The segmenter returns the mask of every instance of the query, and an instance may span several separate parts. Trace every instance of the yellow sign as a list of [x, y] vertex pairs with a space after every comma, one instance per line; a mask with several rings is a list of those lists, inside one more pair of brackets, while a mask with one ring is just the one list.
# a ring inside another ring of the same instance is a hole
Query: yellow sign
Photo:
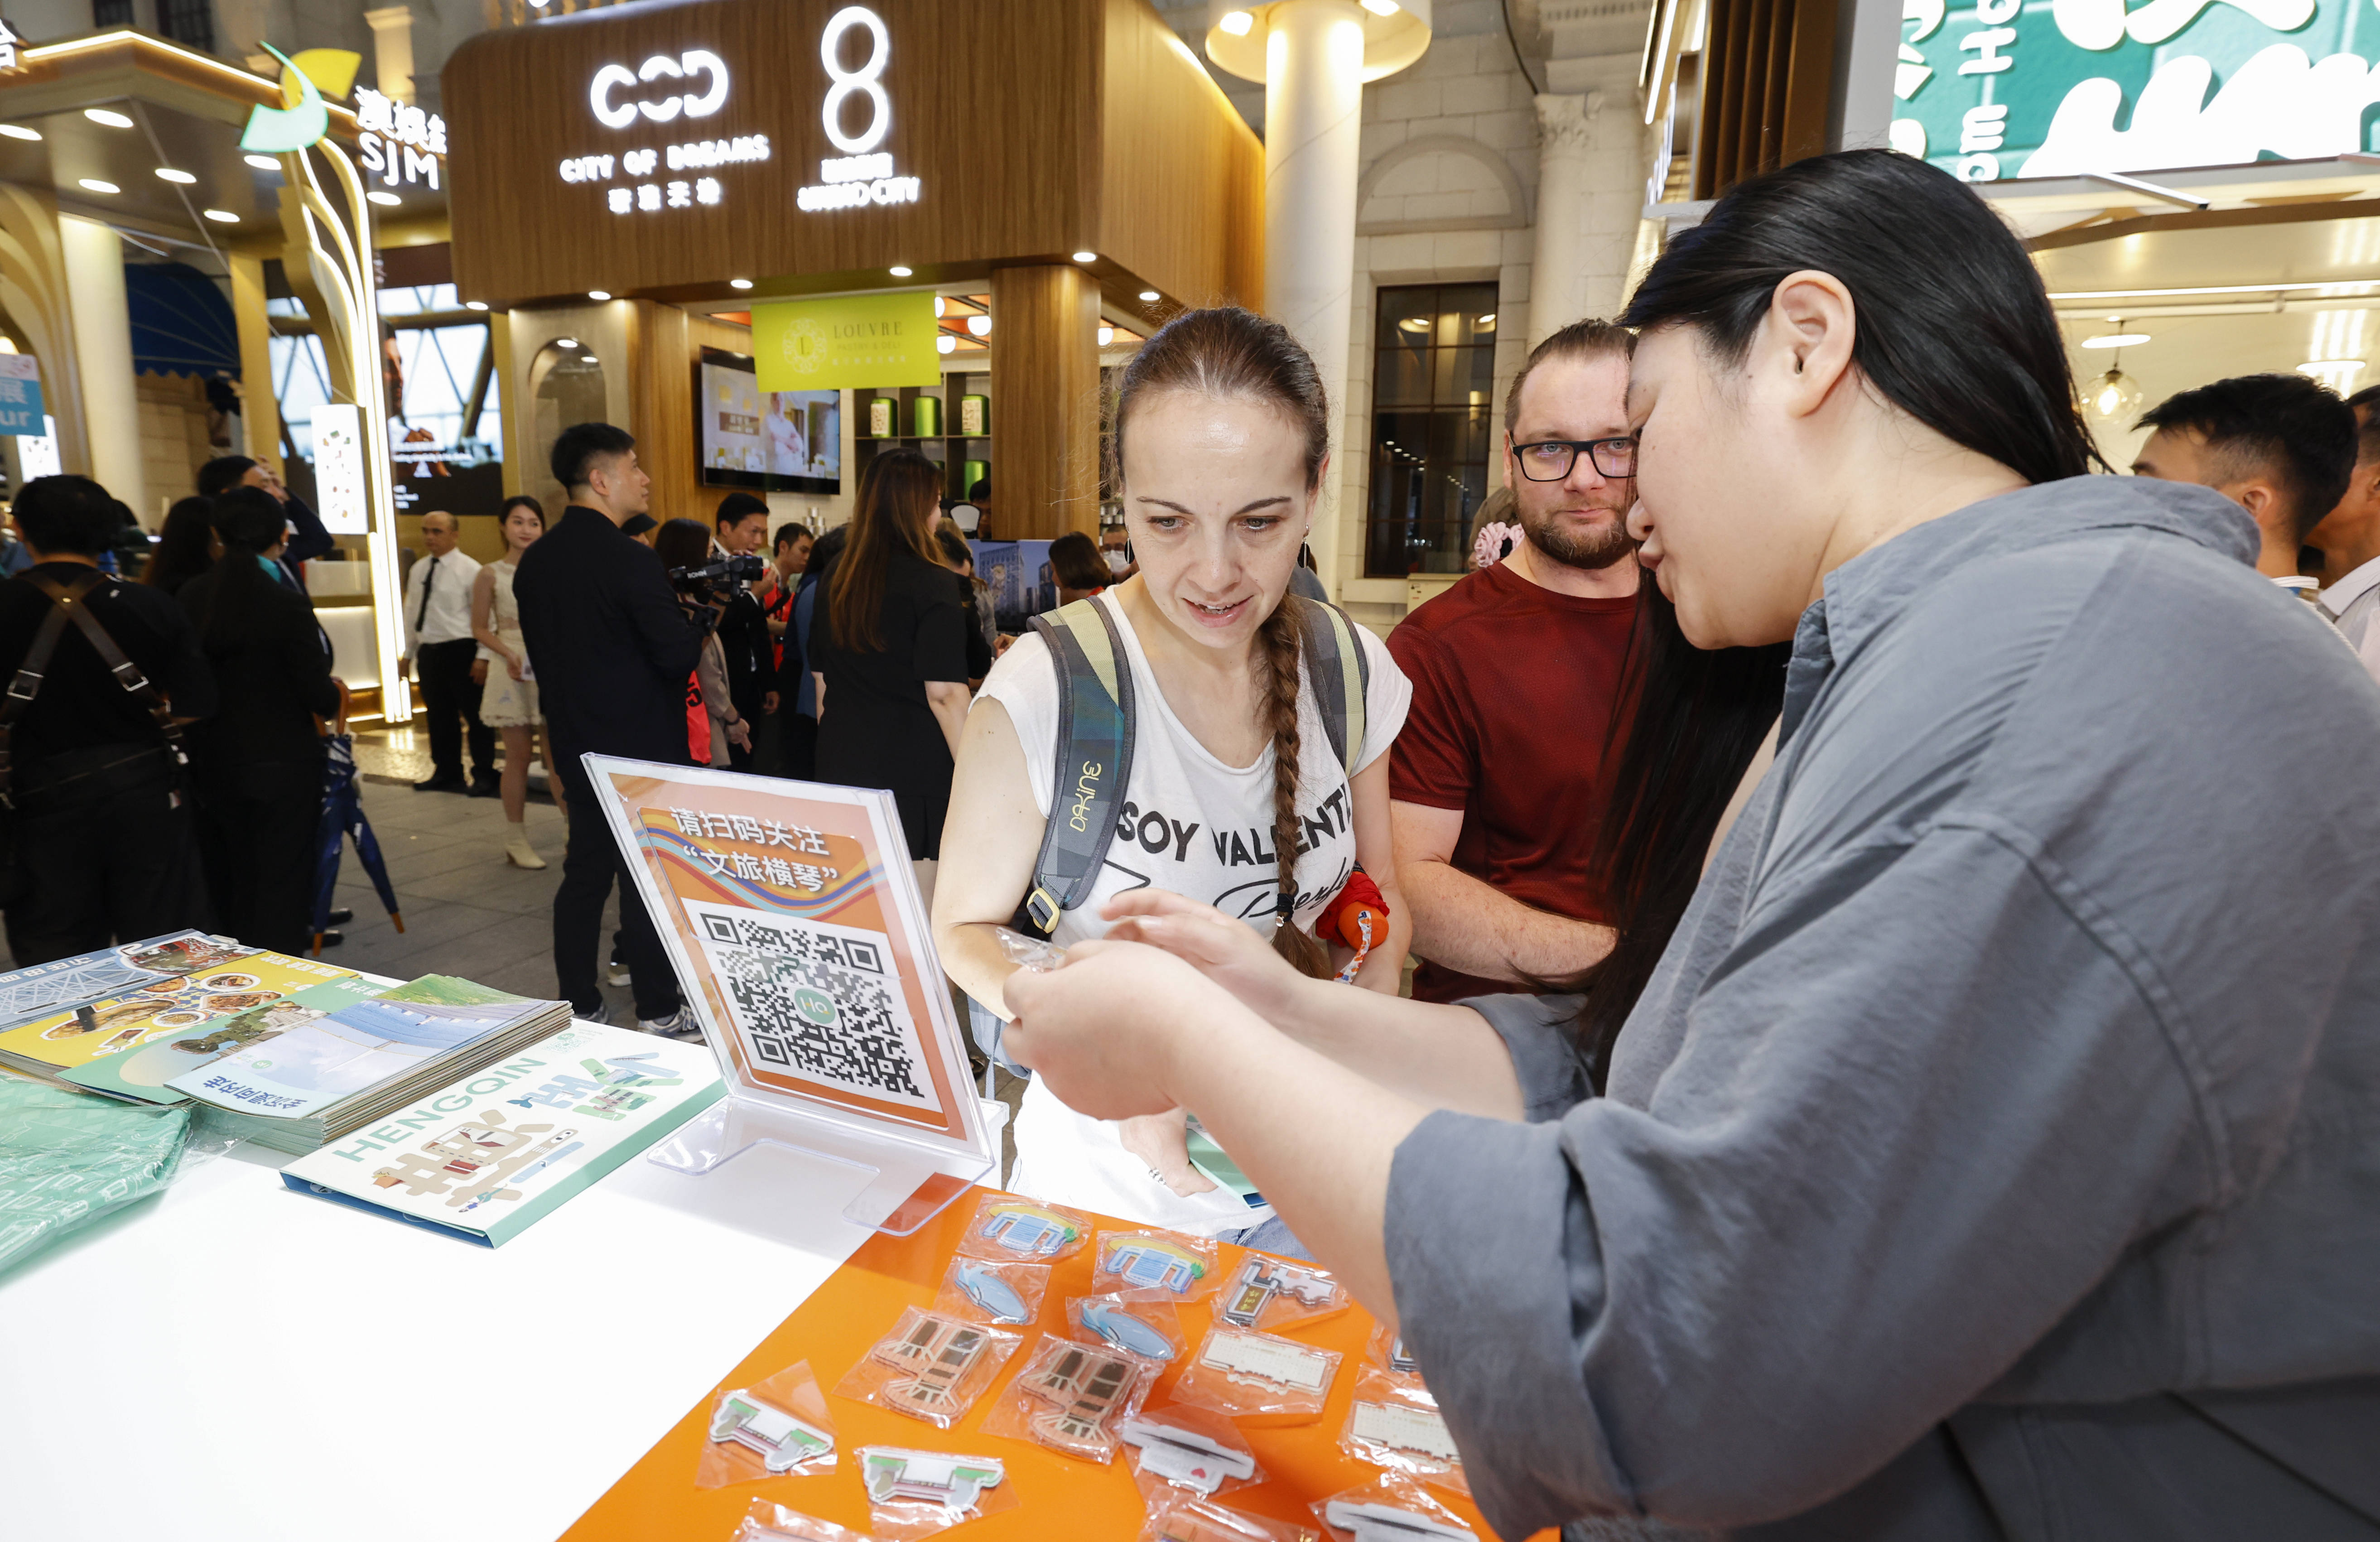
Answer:
[[937, 384], [941, 377], [931, 293], [904, 292], [755, 306], [752, 310], [757, 382], [760, 391], [776, 392]]

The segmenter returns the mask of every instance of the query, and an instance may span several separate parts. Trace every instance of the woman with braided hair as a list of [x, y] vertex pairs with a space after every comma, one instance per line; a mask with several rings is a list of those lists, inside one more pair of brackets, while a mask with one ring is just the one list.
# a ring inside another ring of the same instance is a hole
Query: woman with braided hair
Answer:
[[[1132, 751], [1102, 868], [1080, 905], [1060, 913], [1051, 939], [1062, 946], [1105, 931], [1099, 907], [1114, 893], [1147, 886], [1184, 894], [1243, 921], [1307, 975], [1327, 975], [1354, 958], [1318, 941], [1315, 923], [1360, 868], [1383, 886], [1388, 925], [1354, 975], [1354, 984], [1392, 995], [1398, 989], [1407, 930], [1390, 864], [1386, 751], [1403, 722], [1411, 688], [1378, 639], [1351, 625], [1345, 674], [1365, 679], [1361, 730], [1344, 760], [1334, 749], [1304, 640], [1306, 624], [1330, 618], [1288, 593], [1327, 462], [1330, 412], [1311, 359], [1283, 327], [1243, 310], [1188, 311], [1153, 335], [1125, 371], [1116, 408], [1113, 468], [1140, 570], [1089, 601], [1111, 625], [1133, 680]], [[978, 1002], [999, 1003], [1010, 965], [991, 935], [1026, 900], [1051, 811], [1079, 801], [1074, 773], [1058, 778], [1061, 689], [1047, 640], [1023, 637], [990, 671], [963, 735], [933, 911], [939, 950], [953, 977]], [[1282, 1251], [1297, 1247], [1236, 1165], [1179, 1111], [1113, 1123], [1076, 1114], [1038, 1085], [1027, 1089], [1016, 1125], [1017, 1166], [1008, 1186], [1055, 1202]]]

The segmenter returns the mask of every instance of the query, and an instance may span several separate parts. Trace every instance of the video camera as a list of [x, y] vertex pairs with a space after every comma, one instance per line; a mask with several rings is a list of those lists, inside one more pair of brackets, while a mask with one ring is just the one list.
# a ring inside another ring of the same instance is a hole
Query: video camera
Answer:
[[768, 560], [755, 553], [725, 557], [704, 565], [669, 569], [667, 576], [674, 587], [686, 593], [711, 598], [727, 598], [739, 591], [744, 585], [759, 578], [768, 570]]

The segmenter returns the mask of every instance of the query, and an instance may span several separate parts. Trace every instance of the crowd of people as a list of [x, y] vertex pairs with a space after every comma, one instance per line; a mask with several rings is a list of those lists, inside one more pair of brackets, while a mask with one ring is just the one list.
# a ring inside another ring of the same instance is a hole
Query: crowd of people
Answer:
[[[1656, 260], [1621, 317], [1565, 325], [1533, 350], [1509, 387], [1497, 550], [1381, 640], [1322, 600], [1307, 550], [1338, 405], [1285, 327], [1230, 307], [1181, 313], [1138, 348], [1113, 400], [1111, 474], [1124, 524], [1050, 543], [1059, 610], [1005, 638], [942, 506], [943, 467], [903, 447], [868, 464], [847, 524], [818, 535], [738, 493], [709, 523], [653, 519], [633, 439], [606, 423], [566, 428], [551, 454], [568, 507], [507, 504], [504, 559], [481, 567], [431, 519], [405, 593], [407, 652], [428, 701], [438, 789], [503, 796], [514, 862], [542, 865], [518, 829], [531, 741], [540, 735], [557, 804], [588, 810], [584, 752], [887, 789], [982, 1052], [1026, 1075], [1011, 1187], [1099, 1212], [1323, 1261], [1403, 1333], [1463, 1451], [1474, 1496], [1503, 1536], [1601, 1514], [1780, 1538], [2380, 1536], [2380, 813], [2341, 772], [2380, 746], [2380, 387], [2344, 399], [2300, 374], [2219, 380], [2158, 404], [2129, 480], [2112, 477], [2082, 420], [2057, 320], [2024, 248], [1969, 188], [1912, 159], [1873, 151], [1814, 158], [1739, 185]], [[276, 947], [296, 939], [292, 807], [339, 694], [292, 560], [308, 529], [280, 488], [250, 465], [169, 515], [146, 585], [99, 574], [107, 495], [71, 476], [27, 486], [14, 515], [32, 565], [0, 590], [0, 665], [40, 687], [0, 709], [0, 771], [17, 832], [8, 931], [20, 963], [164, 929], [209, 883], [224, 926]], [[608, 829], [573, 820], [552, 916], [558, 990], [598, 1018], [605, 900], [640, 1028], [699, 1031]], [[1019, 968], [998, 928], [1058, 943], [1061, 967]]]

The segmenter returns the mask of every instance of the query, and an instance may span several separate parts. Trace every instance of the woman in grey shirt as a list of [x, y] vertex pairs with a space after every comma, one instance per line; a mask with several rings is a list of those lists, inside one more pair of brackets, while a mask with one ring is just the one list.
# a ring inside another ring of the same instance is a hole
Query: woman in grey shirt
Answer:
[[1507, 1537], [1584, 1516], [1621, 1515], [1758, 1538], [2318, 1539], [2380, 1536], [2380, 808], [2357, 769], [2380, 759], [2380, 697], [2313, 616], [2253, 574], [2253, 525], [2207, 489], [2094, 477], [2054, 315], [2022, 247], [1971, 190], [1913, 159], [1867, 151], [1808, 160], [1739, 187], [1658, 261], [1631, 305], [1643, 556], [1697, 647], [1793, 642], [1775, 760], [1731, 826], [1613, 1050], [1606, 1098], [1589, 1098], [1569, 1035], [1545, 1006], [1511, 997], [1451, 1007], [1383, 1001], [1292, 977], [1195, 905], [1144, 891], [1112, 902], [1121, 926], [1053, 973], [1013, 977], [1011, 1048], [1075, 1108], [1108, 1119], [1187, 1107], [1232, 1151], [1298, 1235], [1402, 1333], [1440, 1402], [1485, 1515]]

